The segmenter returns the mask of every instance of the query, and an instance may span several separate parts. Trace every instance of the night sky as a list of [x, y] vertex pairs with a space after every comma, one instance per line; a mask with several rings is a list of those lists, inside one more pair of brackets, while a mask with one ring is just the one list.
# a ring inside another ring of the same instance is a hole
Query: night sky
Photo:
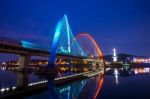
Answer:
[[150, 0], [46, 0], [48, 1], [40, 0], [42, 1], [37, 0], [33, 1], [34, 0], [0, 0], [0, 36], [7, 37], [19, 40], [25, 40], [30, 42], [37, 43], [37, 44], [45, 47], [49, 47], [51, 42], [52, 37], [54, 33], [56, 25], [59, 19], [66, 13], [68, 17], [70, 26], [71, 26], [74, 36], [82, 32], [86, 32], [92, 35], [93, 37], [101, 47], [104, 54], [112, 54], [112, 48], [116, 48], [119, 53], [125, 53], [137, 55], [145, 55], [150, 56]]

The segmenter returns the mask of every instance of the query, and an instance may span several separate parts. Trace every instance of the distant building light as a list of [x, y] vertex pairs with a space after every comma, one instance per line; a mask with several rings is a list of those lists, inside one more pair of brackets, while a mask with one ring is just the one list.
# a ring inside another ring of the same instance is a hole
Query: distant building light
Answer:
[[6, 62], [2, 62], [2, 65], [6, 65]]
[[114, 47], [113, 52], [113, 62], [117, 62], [117, 60], [116, 49]]
[[135, 57], [137, 58], [133, 58], [133, 62], [136, 63], [150, 63], [150, 58], [143, 58]]
[[5, 91], [5, 88], [2, 88], [0, 91], [3, 92]]

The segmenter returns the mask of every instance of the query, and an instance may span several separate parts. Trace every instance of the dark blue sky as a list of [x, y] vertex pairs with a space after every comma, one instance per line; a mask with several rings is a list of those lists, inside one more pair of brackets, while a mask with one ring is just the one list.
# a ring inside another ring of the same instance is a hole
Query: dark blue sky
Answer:
[[36, 0], [0, 0], [0, 36], [11, 37], [9, 38], [21, 39], [29, 41], [34, 43], [41, 44], [46, 47], [50, 47], [50, 40], [54, 32], [54, 30], [59, 19], [65, 13], [67, 14], [69, 21], [72, 30], [75, 35], [81, 32], [87, 32], [92, 35], [101, 47], [104, 54], [108, 54], [112, 53], [112, 48], [116, 47], [119, 53], [126, 53], [140, 55], [145, 55], [150, 56], [150, 16], [150, 0], [46, 0], [48, 1], [40, 0], [42, 1]]

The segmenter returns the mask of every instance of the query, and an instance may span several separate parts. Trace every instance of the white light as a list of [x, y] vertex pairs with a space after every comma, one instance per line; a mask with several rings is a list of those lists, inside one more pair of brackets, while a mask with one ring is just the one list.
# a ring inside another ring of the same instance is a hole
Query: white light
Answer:
[[116, 56], [116, 49], [114, 47], [113, 51], [113, 55]]
[[115, 75], [116, 84], [120, 83], [119, 82], [118, 79], [118, 75]]
[[6, 88], [7, 91], [9, 91], [9, 88]]
[[13, 90], [17, 88], [13, 86], [12, 88]]
[[120, 74], [119, 73], [117, 69], [114, 69], [114, 74], [116, 75]]
[[4, 66], [3, 68], [2, 66], [2, 70], [5, 70]]
[[144, 68], [145, 72], [148, 73], [150, 72], [150, 69], [148, 68]]
[[34, 86], [32, 85], [42, 84], [47, 82], [49, 81], [44, 80], [46, 81], [41, 81], [28, 84], [28, 86]]
[[133, 71], [135, 72], [133, 73], [138, 74], [138, 71], [136, 70]]
[[5, 91], [5, 88], [2, 88], [0, 91], [3, 92]]
[[81, 83], [83, 84], [85, 82], [82, 81]]
[[106, 68], [106, 71], [110, 70], [112, 68]]
[[118, 78], [119, 73], [117, 69], [114, 69], [115, 81], [117, 85], [119, 83]]
[[35, 82], [34, 85], [38, 84], [38, 82]]
[[116, 49], [114, 47], [113, 52], [113, 62], [116, 62], [117, 60]]
[[40, 84], [40, 82], [37, 82], [37, 84]]
[[2, 62], [2, 65], [6, 65], [6, 63], [4, 62]]
[[33, 86], [33, 83], [30, 83], [31, 86]]

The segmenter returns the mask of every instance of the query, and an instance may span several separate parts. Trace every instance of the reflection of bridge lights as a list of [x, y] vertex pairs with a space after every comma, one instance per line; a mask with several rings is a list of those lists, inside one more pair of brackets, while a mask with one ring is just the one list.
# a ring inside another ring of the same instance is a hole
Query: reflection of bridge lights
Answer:
[[96, 99], [98, 94], [100, 91], [101, 90], [104, 79], [103, 77], [99, 80], [98, 84], [98, 88], [93, 98], [94, 99]]
[[59, 90], [60, 93], [64, 93], [66, 91], [70, 91], [70, 86], [63, 88]]
[[32, 83], [29, 83], [28, 86], [32, 86], [40, 84], [41, 84], [49, 82], [46, 80], [45, 81], [41, 81]]
[[84, 82], [85, 81], [80, 82], [83, 84]]

